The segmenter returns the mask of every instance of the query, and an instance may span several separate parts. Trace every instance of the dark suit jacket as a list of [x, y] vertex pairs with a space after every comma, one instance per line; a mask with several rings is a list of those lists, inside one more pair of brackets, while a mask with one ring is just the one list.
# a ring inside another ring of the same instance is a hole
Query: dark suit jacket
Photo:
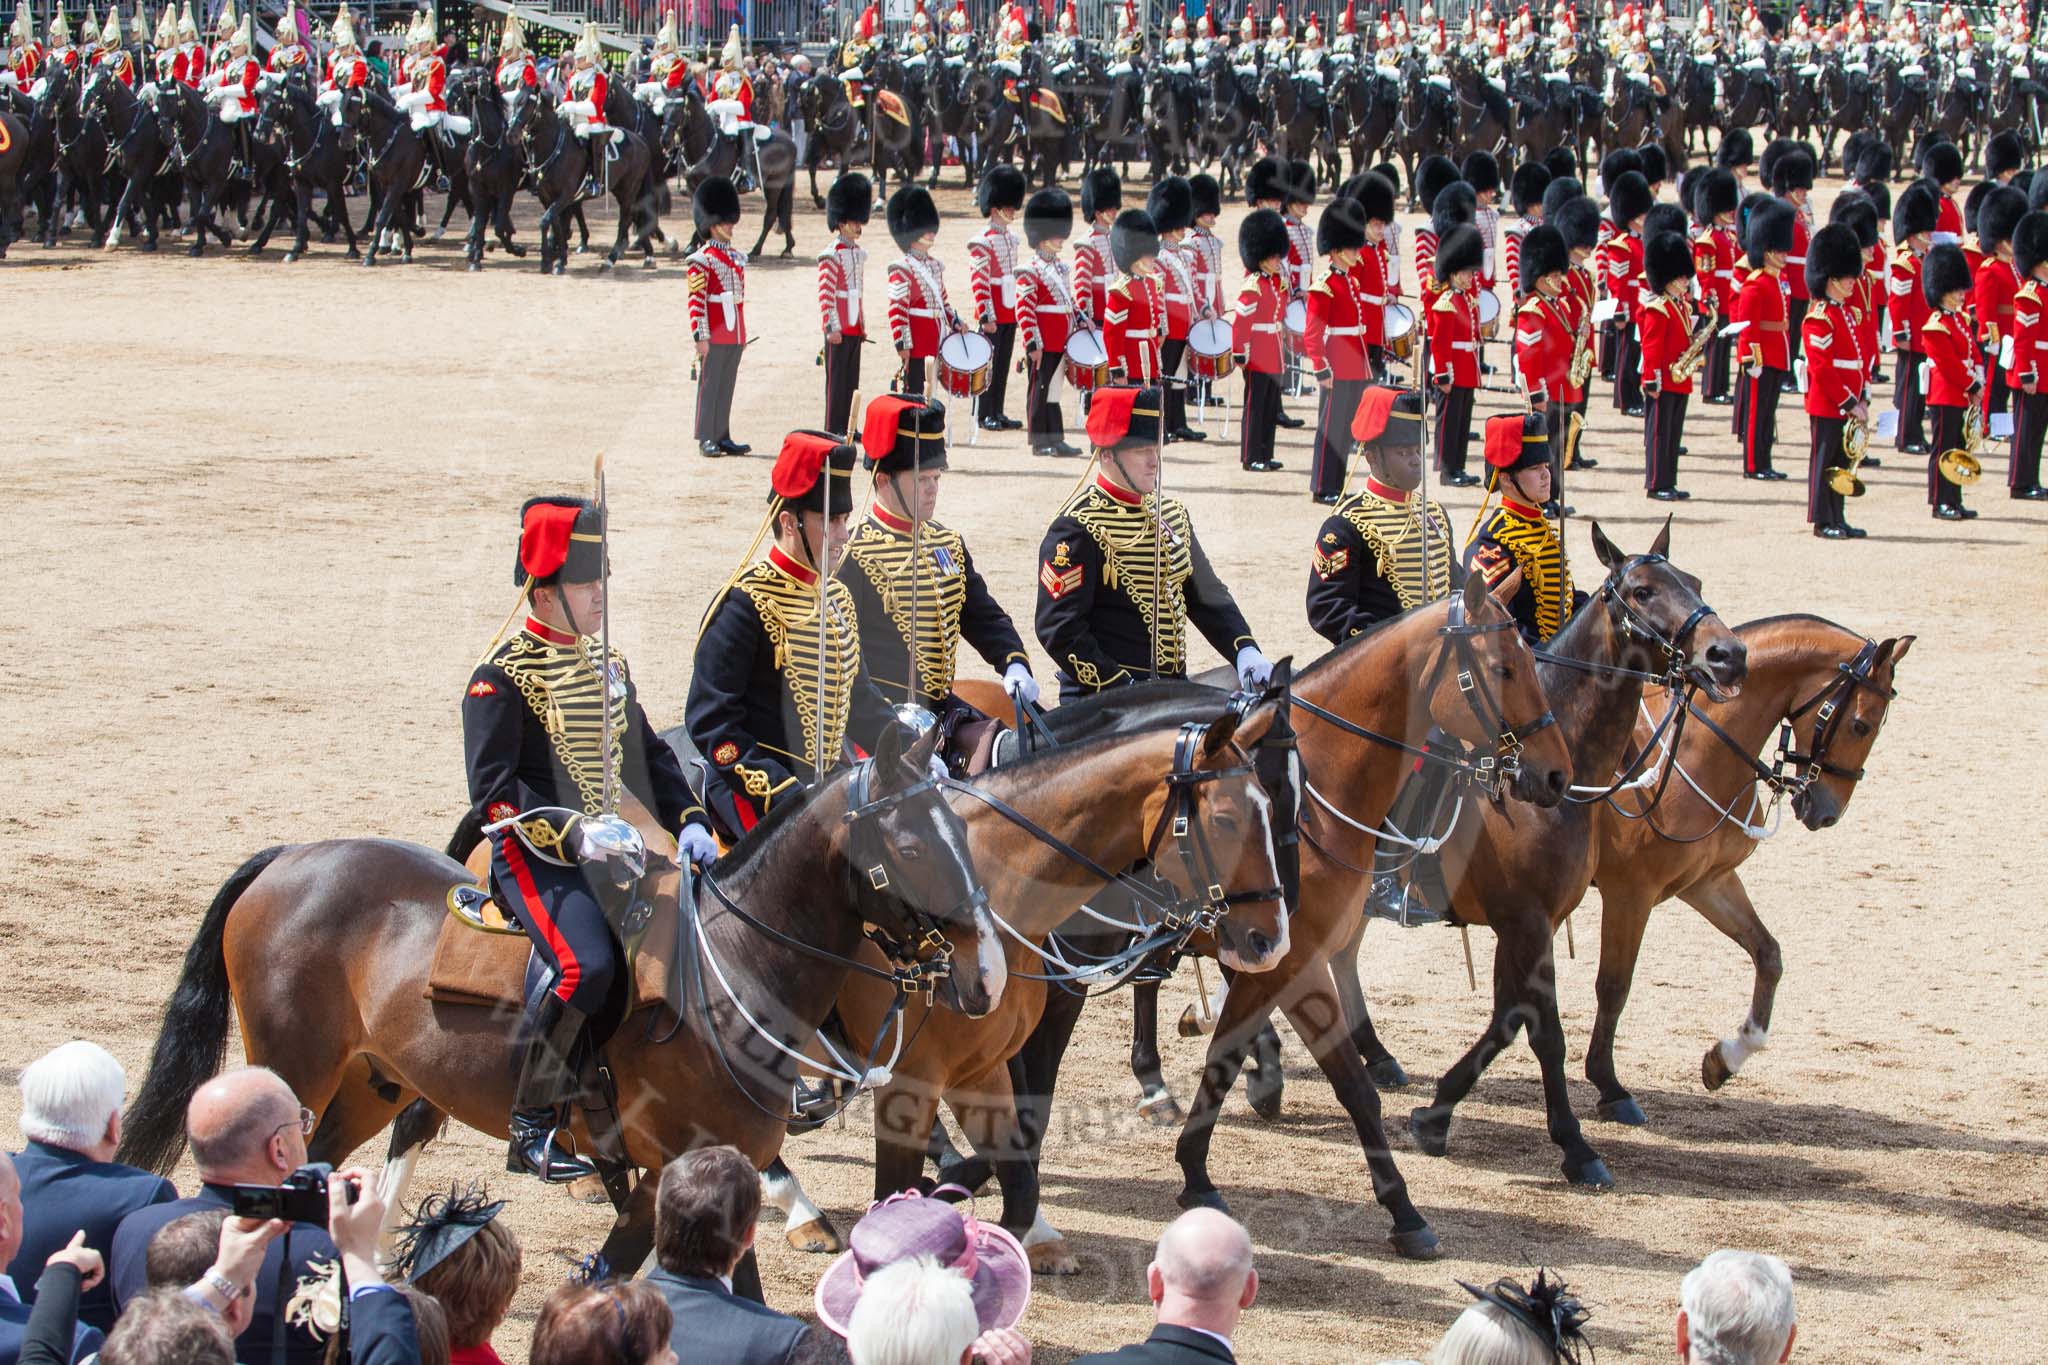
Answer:
[[[46, 1328], [47, 1343], [56, 1348], [40, 1351], [37, 1356], [43, 1360], [81, 1361], [94, 1354], [102, 1344], [102, 1332], [85, 1324], [50, 1321], [37, 1325]], [[0, 1289], [0, 1365], [15, 1365], [22, 1357], [30, 1335], [31, 1308]], [[77, 1272], [65, 1266], [57, 1273], [64, 1282], [62, 1288], [68, 1292], [56, 1292], [56, 1297], [70, 1302], [51, 1305], [51, 1310], [69, 1306], [76, 1302]], [[68, 1355], [58, 1346], [68, 1329], [71, 1339]]]
[[416, 1323], [411, 1306], [403, 1292], [391, 1289], [376, 1289], [352, 1297], [350, 1302], [349, 1339], [352, 1365], [418, 1365], [421, 1359]]
[[[256, 1282], [253, 1319], [236, 1342], [237, 1359], [247, 1365], [272, 1365], [273, 1323], [279, 1310], [278, 1279], [288, 1246], [291, 1268], [285, 1298], [296, 1292], [296, 1282], [308, 1274], [308, 1260], [335, 1261], [340, 1256], [324, 1227], [300, 1223], [269, 1244]], [[116, 1231], [107, 1271], [117, 1310], [147, 1291], [146, 1252], [150, 1240], [161, 1227], [188, 1213], [217, 1209], [232, 1210], [232, 1193], [227, 1186], [203, 1185], [197, 1196], [148, 1207], [127, 1216]], [[302, 1329], [286, 1328], [284, 1365], [323, 1365], [324, 1345]]]
[[804, 1322], [732, 1294], [719, 1280], [677, 1275], [658, 1268], [647, 1276], [647, 1283], [658, 1290], [671, 1308], [673, 1320], [671, 1343], [679, 1358], [695, 1365], [785, 1365], [811, 1330]]
[[[116, 1227], [130, 1212], [178, 1198], [170, 1181], [134, 1167], [97, 1161], [69, 1149], [32, 1141], [13, 1159], [20, 1181], [24, 1215], [23, 1241], [13, 1261], [4, 1270], [32, 1304], [36, 1285], [51, 1254], [67, 1245], [74, 1233], [84, 1230], [87, 1245], [108, 1258]], [[114, 1304], [106, 1281], [83, 1295], [78, 1308], [78, 1320], [104, 1332], [112, 1328]]]
[[1125, 1346], [1115, 1351], [1078, 1357], [1072, 1365], [1235, 1365], [1235, 1357], [1221, 1342], [1200, 1332], [1168, 1324], [1158, 1324], [1145, 1342]]

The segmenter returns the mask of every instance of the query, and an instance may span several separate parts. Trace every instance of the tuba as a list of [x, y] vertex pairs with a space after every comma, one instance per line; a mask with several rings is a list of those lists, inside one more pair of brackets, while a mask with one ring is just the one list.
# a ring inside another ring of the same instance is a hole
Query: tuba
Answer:
[[1680, 381], [1689, 381], [1697, 374], [1703, 363], [1706, 349], [1721, 326], [1718, 313], [1710, 308], [1703, 322], [1693, 331], [1686, 349], [1673, 363], [1670, 368], [1671, 378]]
[[1844, 498], [1862, 497], [1867, 490], [1857, 471], [1868, 453], [1869, 427], [1867, 420], [1850, 419], [1844, 426], [1842, 445], [1848, 461], [1846, 467], [1839, 466], [1830, 468], [1827, 472], [1828, 485], [1831, 491]]
[[1973, 400], [1964, 408], [1963, 429], [1964, 447], [1941, 452], [1938, 458], [1937, 467], [1941, 477], [1948, 482], [1959, 487], [1968, 487], [1978, 482], [1982, 474], [1982, 466], [1978, 453], [1982, 444], [1982, 407]]

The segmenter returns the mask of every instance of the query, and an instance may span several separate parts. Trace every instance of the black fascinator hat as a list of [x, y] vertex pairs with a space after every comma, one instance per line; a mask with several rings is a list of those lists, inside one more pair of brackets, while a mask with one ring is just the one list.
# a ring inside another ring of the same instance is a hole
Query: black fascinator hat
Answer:
[[398, 1228], [391, 1265], [395, 1275], [410, 1284], [446, 1259], [498, 1216], [507, 1205], [501, 1200], [490, 1200], [481, 1185], [471, 1185], [466, 1188], [452, 1188], [445, 1194], [431, 1193], [420, 1201], [410, 1221]]
[[1528, 1328], [1562, 1365], [1589, 1365], [1595, 1353], [1583, 1330], [1590, 1315], [1561, 1279], [1551, 1277], [1547, 1271], [1539, 1268], [1535, 1280], [1525, 1289], [1513, 1279], [1503, 1277], [1484, 1289], [1459, 1281], [1460, 1286], [1480, 1301], [1495, 1304]]

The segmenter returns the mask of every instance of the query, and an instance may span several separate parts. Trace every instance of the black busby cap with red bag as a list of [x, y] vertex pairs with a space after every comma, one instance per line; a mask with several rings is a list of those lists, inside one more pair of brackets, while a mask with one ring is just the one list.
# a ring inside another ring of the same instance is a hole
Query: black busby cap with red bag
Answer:
[[870, 400], [863, 417], [860, 436], [862, 454], [866, 467], [877, 477], [924, 470], [942, 470], [948, 467], [946, 410], [942, 404], [921, 395], [885, 394]]
[[1484, 455], [1489, 468], [1497, 474], [1514, 473], [1525, 469], [1548, 466], [1550, 461], [1546, 419], [1542, 414], [1532, 413], [1492, 416], [1487, 420], [1484, 432]]
[[1423, 404], [1420, 392], [1413, 389], [1399, 389], [1376, 385], [1366, 389], [1352, 420], [1350, 433], [1354, 442], [1361, 448], [1419, 447], [1422, 432]]
[[514, 577], [516, 587], [592, 582], [603, 577], [603, 512], [588, 500], [570, 495], [545, 495], [527, 499], [520, 510], [520, 533]]
[[770, 501], [780, 500], [796, 511], [824, 510], [827, 516], [848, 515], [852, 509], [851, 474], [859, 454], [856, 447], [824, 431], [796, 430], [787, 435], [772, 470]]
[[1095, 389], [1088, 409], [1086, 427], [1091, 445], [1098, 450], [1120, 450], [1158, 446], [1162, 437], [1163, 392], [1157, 387], [1112, 386]]

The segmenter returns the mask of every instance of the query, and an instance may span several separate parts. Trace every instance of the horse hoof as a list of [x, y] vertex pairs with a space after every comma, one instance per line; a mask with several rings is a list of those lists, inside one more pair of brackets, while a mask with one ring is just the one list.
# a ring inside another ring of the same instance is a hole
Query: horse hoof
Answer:
[[429, 240], [438, 242], [444, 239], [445, 235], [445, 228], [436, 228], [430, 235]]
[[1073, 1276], [1079, 1273], [1079, 1263], [1070, 1251], [1064, 1237], [1026, 1247], [1027, 1255], [1034, 1275], [1061, 1276]]
[[287, 251], [281, 258], [284, 263], [294, 263], [298, 258], [298, 253], [294, 251]]
[[1397, 1230], [1389, 1234], [1388, 1241], [1398, 1256], [1412, 1260], [1427, 1261], [1439, 1259], [1442, 1255], [1440, 1240], [1431, 1227], [1425, 1223], [1422, 1227], [1411, 1230]]
[[1634, 1127], [1647, 1126], [1647, 1116], [1633, 1096], [1625, 1096], [1616, 1100], [1599, 1102], [1597, 1109], [1598, 1116], [1604, 1120]]
[[1184, 1189], [1177, 1199], [1178, 1206], [1184, 1210], [1200, 1208], [1211, 1209], [1229, 1216], [1230, 1212], [1227, 1202], [1218, 1190], [1212, 1188], [1200, 1191]]
[[1263, 1120], [1270, 1122], [1278, 1120], [1283, 1112], [1284, 1082], [1277, 1073], [1270, 1082], [1266, 1081], [1264, 1068], [1260, 1068], [1247, 1081], [1247, 1098], [1255, 1114]]
[[355, 248], [350, 248], [346, 254], [345, 259], [352, 261], [361, 260], [361, 251]]
[[643, 260], [642, 265], [644, 271], [654, 271], [658, 269], [658, 262], [654, 257], [650, 255]]
[[827, 1218], [822, 1215], [816, 1219], [786, 1230], [785, 1237], [790, 1246], [799, 1251], [812, 1254], [837, 1254], [843, 1249], [842, 1240]]
[[203, 244], [196, 244], [187, 250], [188, 257], [193, 258], [199, 258], [203, 257]]
[[1396, 1058], [1390, 1055], [1368, 1065], [1368, 1076], [1378, 1091], [1397, 1091], [1405, 1088], [1411, 1083], [1410, 1078]]
[[1602, 1159], [1596, 1157], [1575, 1169], [1569, 1162], [1565, 1162], [1565, 1172], [1571, 1184], [1594, 1191], [1603, 1191], [1613, 1188], [1614, 1179]]
[[481, 263], [473, 261], [469, 263], [467, 268], [470, 273], [480, 273], [482, 268]]
[[1447, 1155], [1448, 1141], [1449, 1115], [1438, 1117], [1426, 1108], [1417, 1108], [1410, 1112], [1409, 1130], [1419, 1149], [1425, 1154], [1436, 1157]]
[[599, 262], [599, 267], [600, 272], [609, 272], [613, 266], [613, 262], [608, 259]]
[[1732, 1074], [1718, 1045], [1708, 1048], [1703, 1058], [1701, 1071], [1703, 1087], [1709, 1091], [1717, 1091], [1731, 1078]]
[[565, 1192], [569, 1197], [578, 1202], [591, 1205], [609, 1205], [610, 1199], [602, 1179], [595, 1175], [586, 1175], [570, 1182], [565, 1187]]
[[1142, 1097], [1137, 1106], [1138, 1114], [1156, 1127], [1176, 1127], [1184, 1122], [1184, 1114], [1173, 1095], [1168, 1091], [1163, 1090], [1158, 1093]]

